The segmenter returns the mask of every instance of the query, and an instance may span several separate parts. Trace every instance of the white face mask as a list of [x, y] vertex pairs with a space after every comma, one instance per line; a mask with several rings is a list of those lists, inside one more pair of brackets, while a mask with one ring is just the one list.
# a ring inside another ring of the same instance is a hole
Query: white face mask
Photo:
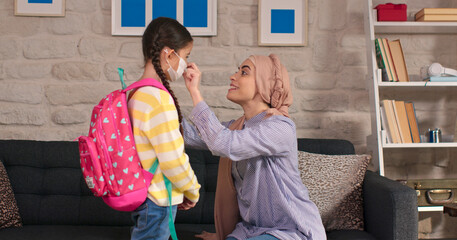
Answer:
[[170, 67], [169, 66], [168, 70], [167, 70], [170, 76], [170, 81], [175, 81], [180, 78], [183, 74], [187, 67], [187, 65], [185, 61], [175, 52], [174, 52], [179, 59], [179, 62], [178, 69], [176, 70], [173, 69], [167, 59], [166, 60]]

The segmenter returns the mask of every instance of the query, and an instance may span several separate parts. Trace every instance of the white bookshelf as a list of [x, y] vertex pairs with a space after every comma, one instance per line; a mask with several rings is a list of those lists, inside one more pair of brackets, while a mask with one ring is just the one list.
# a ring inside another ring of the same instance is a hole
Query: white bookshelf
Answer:
[[[374, 41], [378, 35], [397, 34], [407, 34], [414, 38], [416, 34], [433, 34], [452, 35], [457, 33], [457, 22], [417, 22], [413, 21], [397, 22], [378, 22], [376, 19], [376, 12], [373, 5], [373, 0], [367, 0], [365, 12], [365, 26], [366, 46], [368, 73], [368, 80], [370, 103], [370, 110], [372, 135], [367, 138], [367, 146], [373, 155], [373, 162], [378, 168], [380, 175], [385, 176], [385, 168], [384, 151], [401, 151], [409, 149], [430, 149], [431, 152], [434, 149], [457, 148], [457, 142], [427, 143], [421, 143], [399, 144], [387, 143], [385, 133], [382, 129], [381, 124], [380, 103], [383, 99], [382, 93], [397, 91], [409, 90], [432, 91], [444, 89], [455, 89], [457, 95], [457, 82], [428, 82], [424, 81], [408, 82], [382, 82], [380, 78], [380, 73], [377, 66], [375, 46]], [[419, 212], [443, 211], [443, 206], [432, 206], [430, 207], [418, 207]], [[401, 161], [401, 159], [395, 159], [395, 161]], [[383, 3], [389, 3], [387, 0]]]
[[378, 87], [457, 87], [457, 82], [430, 82], [424, 81], [422, 82], [382, 82], [378, 83]]
[[393, 33], [422, 34], [426, 33], [433, 34], [449, 34], [457, 32], [457, 22], [415, 22], [411, 21], [401, 22], [382, 22], [374, 21], [373, 24], [374, 29], [378, 34], [384, 33], [388, 33], [395, 34]]

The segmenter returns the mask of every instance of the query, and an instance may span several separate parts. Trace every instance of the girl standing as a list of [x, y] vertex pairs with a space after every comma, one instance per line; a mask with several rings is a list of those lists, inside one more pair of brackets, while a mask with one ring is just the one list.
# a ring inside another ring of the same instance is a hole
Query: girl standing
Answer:
[[168, 240], [170, 235], [168, 220], [170, 212], [168, 208], [169, 203], [164, 178], [168, 179], [172, 184], [172, 214], [174, 219], [177, 209], [187, 210], [194, 207], [198, 200], [200, 186], [190, 165], [188, 157], [184, 152], [184, 144], [179, 125], [182, 119], [180, 108], [177, 100], [169, 85], [169, 81], [174, 81], [181, 77], [187, 66], [186, 60], [193, 48], [193, 40], [187, 29], [174, 19], [161, 17], [153, 20], [146, 29], [142, 38], [142, 44], [144, 60], [144, 72], [141, 79], [151, 78], [161, 82], [169, 92], [153, 87], [143, 87], [131, 94], [128, 104], [129, 112], [132, 122], [136, 146], [143, 168], [147, 170], [151, 168], [155, 161], [160, 162], [148, 190], [148, 197], [142, 205], [131, 214], [135, 223], [131, 235], [131, 239], [159, 239]]

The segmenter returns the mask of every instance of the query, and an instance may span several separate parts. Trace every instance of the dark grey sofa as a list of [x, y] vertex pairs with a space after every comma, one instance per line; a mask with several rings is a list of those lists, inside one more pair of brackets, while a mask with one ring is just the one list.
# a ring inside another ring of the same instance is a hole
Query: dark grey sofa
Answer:
[[[105, 205], [100, 199], [93, 196], [83, 181], [79, 163], [77, 142], [56, 142], [13, 140], [0, 140], [0, 159], [6, 167], [15, 195], [24, 226], [20, 228], [9, 228], [0, 230], [0, 239], [16, 240], [33, 239], [79, 239], [83, 240], [120, 239], [129, 239], [131, 222], [130, 213], [114, 211]], [[328, 233], [328, 239], [378, 239], [385, 240], [396, 239], [400, 240], [417, 239], [417, 217], [416, 196], [414, 191], [400, 184], [368, 171], [365, 178], [363, 188], [365, 225], [367, 231], [333, 231]], [[214, 231], [213, 210], [217, 175], [218, 159], [206, 151], [186, 149], [192, 166], [202, 187], [200, 200], [194, 208], [188, 211], [178, 211], [176, 225], [179, 239], [194, 239], [193, 235], [203, 230]], [[306, 139], [298, 139], [299, 150], [324, 154], [354, 154], [354, 147], [350, 142], [342, 140]]]

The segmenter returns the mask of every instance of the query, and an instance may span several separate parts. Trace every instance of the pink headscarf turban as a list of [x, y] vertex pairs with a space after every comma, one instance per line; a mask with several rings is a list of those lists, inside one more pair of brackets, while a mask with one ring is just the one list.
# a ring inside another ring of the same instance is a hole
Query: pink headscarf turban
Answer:
[[290, 82], [287, 70], [280, 62], [279, 58], [275, 54], [271, 54], [268, 56], [259, 56], [251, 55], [248, 59], [253, 62], [256, 69], [256, 83], [258, 91], [264, 101], [272, 107], [267, 112], [267, 116], [276, 115], [281, 115], [289, 117], [288, 108], [292, 103], [293, 99], [290, 87]]

